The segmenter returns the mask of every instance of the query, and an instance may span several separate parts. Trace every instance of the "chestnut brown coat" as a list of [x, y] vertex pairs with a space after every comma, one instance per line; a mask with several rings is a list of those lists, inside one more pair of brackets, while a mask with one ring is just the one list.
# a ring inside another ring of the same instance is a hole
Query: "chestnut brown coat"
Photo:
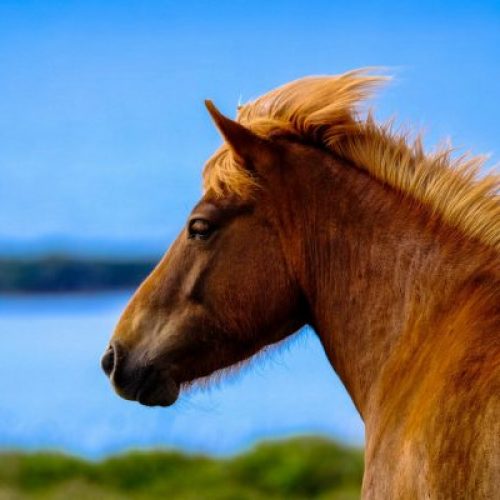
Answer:
[[207, 107], [226, 142], [204, 168], [204, 194], [172, 247], [132, 298], [117, 327], [102, 363], [120, 396], [150, 405], [173, 404], [181, 388], [224, 368], [236, 365], [267, 346], [280, 341], [308, 323], [315, 330], [334, 369], [340, 376], [366, 424], [366, 465], [362, 496], [367, 499], [499, 499], [500, 475], [500, 336], [499, 291], [500, 205], [498, 197], [499, 176], [476, 177], [483, 160], [469, 156], [452, 160], [448, 149], [425, 155], [419, 139], [413, 142], [386, 126], [378, 125], [370, 115], [363, 119], [355, 107], [384, 79], [359, 70], [338, 76], [305, 78], [283, 86], [240, 108], [235, 122], [224, 116], [208, 101]]

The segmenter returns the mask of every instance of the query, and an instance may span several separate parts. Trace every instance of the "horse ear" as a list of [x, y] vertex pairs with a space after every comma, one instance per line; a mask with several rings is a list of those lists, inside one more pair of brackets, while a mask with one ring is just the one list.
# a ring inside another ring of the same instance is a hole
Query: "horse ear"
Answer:
[[205, 105], [215, 124], [226, 142], [237, 156], [247, 164], [255, 165], [261, 159], [269, 154], [271, 150], [271, 142], [259, 136], [241, 124], [223, 115], [210, 100], [205, 100]]

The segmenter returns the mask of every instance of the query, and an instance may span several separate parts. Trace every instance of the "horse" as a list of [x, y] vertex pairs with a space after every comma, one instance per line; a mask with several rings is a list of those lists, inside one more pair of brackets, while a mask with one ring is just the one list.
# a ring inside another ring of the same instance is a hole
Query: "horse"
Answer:
[[333, 76], [306, 77], [289, 83], [239, 107], [236, 120], [223, 115], [211, 101], [204, 102], [224, 141], [203, 169], [203, 194], [174, 243], [134, 294], [119, 321], [101, 362], [118, 395], [145, 405], [170, 406], [190, 384], [241, 363], [267, 347], [280, 342], [307, 324], [311, 326], [365, 423], [365, 470], [361, 492], [364, 499], [469, 498], [492, 499], [500, 484], [500, 359], [499, 269], [500, 231], [499, 174], [480, 172], [485, 159], [468, 154], [457, 158], [448, 146], [426, 154], [419, 137], [376, 122], [371, 111], [360, 106], [388, 78], [364, 69]]

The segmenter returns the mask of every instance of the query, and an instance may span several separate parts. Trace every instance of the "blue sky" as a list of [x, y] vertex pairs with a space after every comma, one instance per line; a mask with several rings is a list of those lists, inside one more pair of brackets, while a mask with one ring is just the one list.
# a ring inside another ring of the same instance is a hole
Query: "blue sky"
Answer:
[[429, 145], [448, 135], [460, 148], [492, 153], [493, 161], [499, 162], [500, 68], [500, 3], [496, 2], [368, 2], [241, 2], [69, 2], [2, 1], [0, 5], [0, 252], [61, 247], [79, 251], [159, 253], [168, 245], [200, 192], [200, 168], [220, 141], [201, 103], [208, 96], [230, 115], [239, 99], [247, 100], [275, 86], [304, 75], [336, 73], [360, 66], [386, 66], [397, 78], [374, 104], [380, 118], [396, 114], [400, 122], [426, 129]]

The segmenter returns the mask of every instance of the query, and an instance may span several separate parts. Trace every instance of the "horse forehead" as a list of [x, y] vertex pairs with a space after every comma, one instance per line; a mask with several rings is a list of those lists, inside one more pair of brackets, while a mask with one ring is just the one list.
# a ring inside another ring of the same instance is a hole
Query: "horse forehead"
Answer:
[[211, 194], [207, 194], [194, 206], [191, 212], [191, 216], [196, 216], [196, 214], [212, 217], [216, 219], [225, 216], [234, 216], [252, 212], [256, 205], [256, 199], [245, 199], [229, 193], [227, 196], [218, 196]]
[[220, 204], [215, 201], [204, 197], [196, 203], [193, 208], [191, 214], [202, 213], [206, 213], [209, 215], [213, 213], [214, 214], [218, 213], [222, 208]]

